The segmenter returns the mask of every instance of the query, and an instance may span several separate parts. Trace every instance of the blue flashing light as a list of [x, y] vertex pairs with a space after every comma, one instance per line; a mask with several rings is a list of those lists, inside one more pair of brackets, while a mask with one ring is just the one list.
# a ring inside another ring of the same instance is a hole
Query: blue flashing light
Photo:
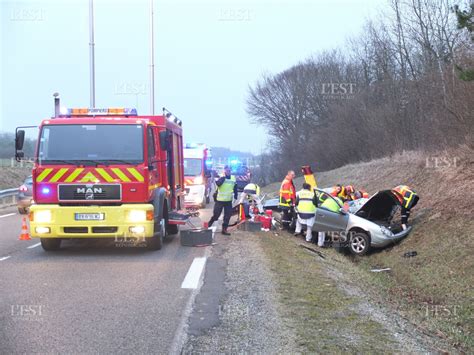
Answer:
[[239, 164], [241, 162], [237, 159], [231, 159], [230, 161], [230, 165], [234, 166]]
[[49, 194], [51, 190], [49, 190], [51, 189], [47, 187], [43, 187], [41, 191], [43, 193], [41, 194], [47, 195]]
[[205, 164], [208, 166], [212, 165], [214, 163], [210, 160], [206, 160]]

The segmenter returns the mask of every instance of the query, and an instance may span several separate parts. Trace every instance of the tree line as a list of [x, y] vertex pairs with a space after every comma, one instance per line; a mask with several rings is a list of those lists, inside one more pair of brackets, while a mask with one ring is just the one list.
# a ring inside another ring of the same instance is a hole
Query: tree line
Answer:
[[260, 183], [279, 181], [287, 170], [310, 164], [319, 171], [333, 169], [348, 163], [374, 159], [405, 150], [437, 150], [464, 144], [473, 145], [474, 103], [473, 76], [474, 70], [472, 20], [474, 5], [463, 2], [453, 3], [448, 0], [388, 0], [378, 18], [365, 21], [361, 34], [348, 39], [346, 46], [317, 54], [279, 73], [264, 76], [254, 85], [248, 88], [247, 111], [252, 123], [264, 126], [270, 138], [268, 151], [260, 156], [262, 170], [259, 175]]

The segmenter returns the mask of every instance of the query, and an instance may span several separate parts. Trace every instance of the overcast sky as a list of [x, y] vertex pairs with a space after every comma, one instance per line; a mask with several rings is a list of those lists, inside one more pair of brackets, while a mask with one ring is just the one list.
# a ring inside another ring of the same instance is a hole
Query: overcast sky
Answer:
[[[264, 73], [277, 73], [316, 53], [337, 47], [342, 48], [347, 38], [361, 30], [364, 20], [386, 4], [385, 0], [245, 1], [168, 1], [155, 0], [155, 106], [158, 113], [163, 105], [177, 115], [183, 122], [186, 141], [205, 142], [212, 146], [219, 146], [258, 153], [264, 149], [268, 141], [263, 129], [250, 124], [244, 108], [249, 86], [254, 84]], [[53, 114], [52, 94], [59, 91], [64, 107], [89, 107], [89, 47], [88, 0], [12, 1], [0, 0], [1, 36], [1, 52], [0, 131], [13, 131], [16, 126], [36, 124]], [[94, 0], [95, 18], [95, 31], [96, 107], [136, 107], [139, 114], [150, 114], [149, 83], [150, 44], [149, 35], [149, 0]]]

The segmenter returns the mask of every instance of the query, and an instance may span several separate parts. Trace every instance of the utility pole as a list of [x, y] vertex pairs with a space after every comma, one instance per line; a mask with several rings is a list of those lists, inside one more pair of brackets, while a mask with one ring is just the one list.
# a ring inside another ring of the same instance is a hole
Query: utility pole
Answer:
[[89, 30], [90, 38], [89, 43], [90, 53], [90, 107], [95, 109], [95, 66], [94, 45], [95, 47], [94, 38], [94, 27], [93, 4], [93, 0], [89, 0]]
[[154, 98], [155, 94], [154, 79], [154, 17], [153, 4], [153, 0], [150, 0], [150, 42], [151, 40], [150, 47], [150, 107], [151, 115], [154, 115], [155, 111], [155, 102]]

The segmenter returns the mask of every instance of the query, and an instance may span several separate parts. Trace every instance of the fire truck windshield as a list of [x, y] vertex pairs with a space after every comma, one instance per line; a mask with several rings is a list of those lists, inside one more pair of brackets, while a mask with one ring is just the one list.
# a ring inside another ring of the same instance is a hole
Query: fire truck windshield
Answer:
[[90, 125], [69, 124], [67, 125], [51, 125], [43, 126], [40, 137], [40, 142], [38, 152], [38, 162], [41, 164], [63, 164], [67, 163], [72, 164], [95, 164], [99, 163], [108, 164], [135, 164], [143, 162], [143, 129], [141, 125], [108, 124]]
[[201, 174], [202, 170], [202, 161], [201, 159], [191, 158], [185, 158], [184, 161], [184, 175], [187, 176], [197, 176]]

